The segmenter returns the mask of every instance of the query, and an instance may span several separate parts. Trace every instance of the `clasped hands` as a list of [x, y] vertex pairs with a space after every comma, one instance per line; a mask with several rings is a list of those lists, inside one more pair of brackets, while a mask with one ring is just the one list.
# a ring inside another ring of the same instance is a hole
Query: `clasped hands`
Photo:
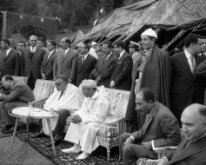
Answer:
[[[151, 150], [152, 148], [152, 142], [150, 141], [146, 142], [142, 142], [141, 144], [147, 149]], [[132, 144], [134, 142], [132, 138], [130, 137], [128, 137], [125, 142], [124, 145], [128, 144]]]
[[77, 124], [82, 122], [82, 118], [77, 114], [75, 114], [69, 117], [69, 118], [72, 123]]

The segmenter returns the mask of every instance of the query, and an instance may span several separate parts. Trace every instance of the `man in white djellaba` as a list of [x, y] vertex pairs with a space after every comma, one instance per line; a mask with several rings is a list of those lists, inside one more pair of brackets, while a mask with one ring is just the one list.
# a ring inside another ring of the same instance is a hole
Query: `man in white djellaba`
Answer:
[[70, 118], [71, 122], [64, 140], [74, 143], [74, 146], [68, 149], [63, 149], [62, 152], [69, 153], [78, 153], [82, 151], [82, 152], [76, 159], [80, 160], [85, 159], [99, 146], [99, 143], [97, 138], [97, 134], [100, 128], [99, 125], [100, 125], [105, 121], [106, 117], [111, 115], [111, 105], [110, 100], [106, 93], [107, 92], [101, 92], [97, 89], [96, 82], [93, 80], [83, 80], [82, 85], [82, 91], [86, 98], [84, 100], [82, 105], [80, 109], [73, 114]]
[[[55, 87], [54, 91], [51, 95], [46, 101], [44, 105], [44, 109], [51, 111], [54, 115], [55, 117], [51, 119], [50, 120], [51, 124], [51, 128], [54, 134], [55, 134], [54, 139], [55, 145], [59, 144], [64, 137], [64, 132], [63, 132], [67, 117], [71, 115], [80, 108], [83, 102], [84, 98], [84, 96], [82, 92], [79, 88], [68, 82], [67, 78], [62, 76], [63, 77], [60, 76], [55, 82]], [[45, 119], [43, 119], [42, 122], [42, 128], [40, 132], [36, 135], [32, 137], [36, 138], [41, 137], [45, 135], [49, 135], [49, 131], [47, 123]]]

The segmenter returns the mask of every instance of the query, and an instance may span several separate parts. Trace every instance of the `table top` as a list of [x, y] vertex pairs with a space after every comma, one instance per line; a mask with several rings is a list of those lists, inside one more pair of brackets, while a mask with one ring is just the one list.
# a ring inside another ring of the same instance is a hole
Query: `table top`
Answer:
[[12, 108], [11, 114], [12, 116], [22, 118], [27, 118], [29, 117], [37, 119], [44, 119], [53, 118], [57, 116], [55, 115], [51, 112], [50, 111], [39, 108], [33, 107], [18, 107], [13, 109]]

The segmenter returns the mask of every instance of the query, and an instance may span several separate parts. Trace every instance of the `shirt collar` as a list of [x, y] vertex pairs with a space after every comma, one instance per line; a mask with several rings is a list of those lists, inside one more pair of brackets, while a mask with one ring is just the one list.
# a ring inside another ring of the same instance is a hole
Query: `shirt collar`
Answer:
[[35, 52], [37, 47], [35, 46], [36, 47], [31, 47], [30, 45], [30, 50], [31, 52]]
[[65, 54], [66, 56], [67, 52], [71, 49], [69, 48], [68, 47], [65, 51]]
[[184, 51], [184, 52], [187, 59], [190, 59], [192, 56], [185, 48]]
[[8, 50], [7, 48], [6, 54], [7, 56], [10, 52], [11, 50], [11, 46]]
[[121, 58], [125, 52], [125, 50], [121, 52], [119, 58]]

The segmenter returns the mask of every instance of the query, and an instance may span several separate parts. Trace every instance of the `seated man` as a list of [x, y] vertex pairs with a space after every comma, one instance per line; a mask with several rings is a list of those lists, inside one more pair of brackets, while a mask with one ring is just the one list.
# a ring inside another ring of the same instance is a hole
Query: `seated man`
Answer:
[[10, 133], [14, 130], [10, 130], [10, 129], [14, 124], [14, 118], [9, 115], [8, 112], [10, 110], [14, 108], [20, 106], [24, 106], [29, 104], [27, 103], [34, 100], [34, 96], [31, 89], [26, 84], [18, 83], [13, 80], [12, 76], [8, 75], [4, 75], [2, 79], [2, 84], [6, 89], [12, 91], [8, 94], [1, 94], [0, 97], [0, 119], [3, 124], [5, 124], [4, 128], [1, 131], [4, 133]]
[[92, 80], [84, 80], [82, 83], [82, 91], [86, 98], [85, 98], [81, 108], [70, 117], [71, 121], [69, 128], [65, 137], [65, 140], [74, 143], [74, 147], [67, 149], [63, 149], [62, 151], [66, 153], [79, 153], [80, 151], [84, 151], [77, 158], [78, 160], [85, 159], [99, 146], [99, 144], [96, 136], [99, 129], [99, 125], [104, 122], [107, 116], [111, 115], [111, 104], [109, 99], [107, 95], [105, 94], [100, 93], [97, 89], [96, 82]]
[[127, 133], [122, 133], [120, 142], [123, 147], [123, 157], [124, 165], [135, 165], [137, 160], [142, 157], [146, 158], [155, 159], [157, 158], [157, 154], [152, 150], [156, 147], [171, 146], [178, 145], [181, 139], [180, 130], [177, 120], [170, 110], [159, 102], [155, 101], [155, 97], [153, 92], [148, 88], [143, 88], [137, 93], [135, 102], [136, 104], [136, 110], [146, 115], [146, 119], [141, 129], [138, 131], [131, 134]]
[[[51, 95], [46, 101], [44, 105], [44, 109], [52, 111], [56, 117], [51, 119], [50, 118], [51, 124], [51, 128], [55, 135], [54, 137], [54, 141], [56, 145], [59, 144], [64, 137], [64, 129], [66, 122], [67, 117], [80, 108], [84, 99], [84, 96], [79, 88], [70, 83], [68, 83], [68, 81], [66, 77], [59, 77], [55, 82], [56, 89], [54, 91]], [[49, 135], [49, 131], [48, 126], [46, 120], [42, 120], [42, 130], [36, 135], [32, 137], [36, 138], [41, 137], [45, 135]]]
[[[198, 104], [192, 104], [185, 109], [182, 114], [181, 119], [183, 135], [184, 135], [182, 140], [177, 149], [175, 152], [171, 152], [166, 154], [166, 157], [163, 157], [158, 164], [159, 165], [205, 165], [206, 163], [206, 106]], [[169, 159], [170, 161], [167, 160]]]

